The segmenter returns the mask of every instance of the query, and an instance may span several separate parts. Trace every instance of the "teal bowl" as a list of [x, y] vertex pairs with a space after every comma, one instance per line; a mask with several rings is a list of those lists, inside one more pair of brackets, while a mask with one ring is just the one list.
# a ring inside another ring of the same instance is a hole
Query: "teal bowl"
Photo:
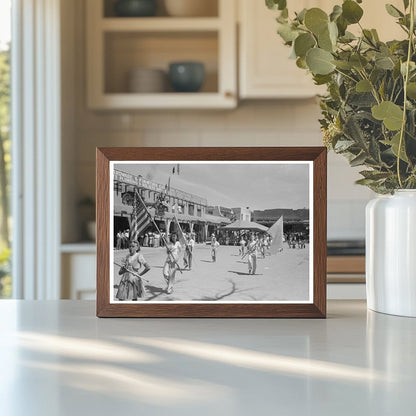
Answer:
[[203, 85], [205, 78], [205, 68], [203, 63], [197, 62], [183, 61], [185, 62], [174, 62], [169, 65], [169, 79], [173, 89], [177, 92], [198, 92]]
[[123, 17], [146, 17], [155, 16], [157, 12], [157, 4], [156, 0], [119, 0], [114, 4], [114, 9], [116, 16]]

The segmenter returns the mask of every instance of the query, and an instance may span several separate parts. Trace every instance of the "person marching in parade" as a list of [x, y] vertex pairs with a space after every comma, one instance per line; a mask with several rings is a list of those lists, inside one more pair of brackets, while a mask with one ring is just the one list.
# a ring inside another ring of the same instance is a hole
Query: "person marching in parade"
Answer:
[[193, 250], [195, 243], [195, 242], [192, 236], [192, 232], [186, 236], [186, 245], [184, 255], [184, 268], [188, 268], [190, 271], [192, 267], [192, 262]]
[[216, 239], [214, 235], [212, 235], [211, 242], [211, 251], [212, 261], [215, 262], [216, 262], [216, 256], [217, 250], [220, 244], [219, 243]]
[[182, 247], [179, 241], [177, 241], [177, 234], [173, 232], [170, 236], [170, 242], [166, 245], [167, 253], [167, 257], [163, 269], [163, 275], [167, 283], [166, 293], [170, 294], [173, 292], [173, 288], [175, 281], [175, 276], [178, 269], [178, 262], [180, 257], [180, 253], [182, 249]]
[[251, 233], [250, 241], [247, 248], [248, 264], [248, 270], [249, 274], [253, 274], [253, 276], [256, 272], [257, 262], [257, 255], [259, 242], [254, 233], [252, 235]]
[[[150, 267], [140, 252], [140, 247], [138, 241], [132, 240], [129, 245], [129, 254], [124, 258], [122, 266], [119, 271], [119, 275], [123, 275], [120, 281], [119, 287], [116, 296], [117, 299], [122, 300], [131, 300], [135, 301], [139, 298], [144, 298], [146, 294], [145, 288], [141, 277], [150, 270]], [[140, 272], [142, 266], [145, 268]]]
[[239, 254], [240, 254], [242, 258], [244, 255], [245, 250], [246, 242], [244, 239], [243, 235], [242, 235], [240, 240], [239, 243], [240, 247], [239, 250]]

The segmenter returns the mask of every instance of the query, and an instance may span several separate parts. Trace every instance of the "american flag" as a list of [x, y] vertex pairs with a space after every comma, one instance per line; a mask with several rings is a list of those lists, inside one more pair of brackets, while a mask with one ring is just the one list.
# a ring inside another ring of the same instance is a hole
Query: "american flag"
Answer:
[[134, 194], [133, 209], [131, 225], [130, 232], [130, 241], [138, 241], [139, 236], [147, 227], [151, 223], [150, 216], [144, 203], [139, 195], [137, 189]]

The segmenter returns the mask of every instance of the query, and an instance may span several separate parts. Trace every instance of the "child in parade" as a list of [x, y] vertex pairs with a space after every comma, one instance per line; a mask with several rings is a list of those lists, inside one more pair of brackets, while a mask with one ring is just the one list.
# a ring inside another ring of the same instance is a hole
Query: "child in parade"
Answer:
[[253, 274], [253, 276], [256, 272], [257, 262], [258, 246], [259, 242], [254, 234], [252, 234], [250, 238], [250, 241], [247, 248], [248, 260], [248, 270], [249, 274]]
[[175, 278], [176, 272], [179, 266], [178, 263], [180, 257], [180, 253], [182, 249], [182, 247], [175, 232], [170, 235], [170, 241], [166, 247], [167, 251], [167, 257], [163, 269], [163, 275], [167, 283], [166, 293], [171, 294], [173, 291], [173, 287], [175, 282]]
[[212, 236], [211, 243], [211, 251], [212, 261], [215, 262], [216, 262], [216, 258], [217, 250], [219, 246], [220, 245], [218, 241], [217, 241], [215, 236]]
[[[129, 245], [129, 254], [124, 258], [122, 266], [119, 271], [119, 275], [124, 275], [121, 279], [117, 293], [116, 298], [120, 300], [131, 300], [136, 301], [138, 297], [143, 298], [146, 294], [144, 285], [141, 277], [150, 270], [150, 267], [140, 252], [140, 247], [138, 241], [131, 241]], [[142, 266], [145, 268], [140, 272]]]
[[192, 263], [193, 249], [195, 244], [195, 240], [193, 238], [192, 234], [188, 234], [186, 238], [186, 244], [184, 256], [184, 267], [189, 269], [190, 271], [192, 267]]
[[119, 231], [116, 236], [116, 249], [119, 250], [122, 248], [123, 235], [122, 231]]
[[239, 243], [240, 246], [239, 253], [241, 256], [242, 258], [244, 255], [246, 243], [246, 241], [245, 241], [243, 236], [242, 236]]

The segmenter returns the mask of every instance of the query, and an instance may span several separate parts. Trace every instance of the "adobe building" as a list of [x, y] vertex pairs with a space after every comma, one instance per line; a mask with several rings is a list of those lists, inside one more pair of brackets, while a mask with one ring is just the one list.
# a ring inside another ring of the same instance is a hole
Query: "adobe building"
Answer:
[[252, 221], [256, 222], [267, 227], [271, 227], [283, 214], [284, 233], [304, 233], [309, 234], [309, 209], [268, 209], [264, 210], [254, 210], [252, 216]]
[[[205, 198], [174, 188], [167, 189], [165, 185], [146, 179], [139, 175], [137, 176], [114, 169], [114, 237], [118, 231], [130, 229], [134, 197], [134, 191], [137, 186], [142, 198], [160, 231], [169, 234], [175, 230], [174, 218], [175, 216], [184, 232], [194, 232], [197, 243], [207, 241], [212, 233], [216, 233], [219, 228], [231, 223], [230, 214], [231, 209], [225, 208], [216, 209], [208, 206]], [[158, 197], [165, 192], [166, 211], [157, 209]], [[158, 231], [151, 223], [145, 231], [154, 232]]]

